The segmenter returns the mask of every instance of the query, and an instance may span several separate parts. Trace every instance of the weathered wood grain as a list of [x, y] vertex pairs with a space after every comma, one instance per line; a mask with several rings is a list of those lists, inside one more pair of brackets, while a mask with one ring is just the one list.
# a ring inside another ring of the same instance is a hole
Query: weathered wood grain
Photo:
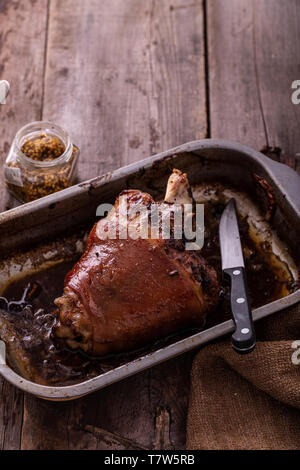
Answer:
[[[11, 91], [6, 103], [0, 106], [0, 159], [1, 169], [13, 138], [18, 129], [29, 121], [40, 119], [42, 109], [44, 57], [47, 17], [47, 0], [18, 1], [0, 0], [0, 79], [5, 79], [9, 81], [11, 86]], [[20, 447], [23, 412], [23, 394], [8, 383], [0, 379], [0, 449], [16, 449]], [[17, 203], [13, 198], [9, 197], [4, 185], [3, 175], [1, 170], [0, 175], [0, 211], [13, 207]]]
[[[12, 1], [0, 0], [0, 79], [5, 79], [10, 82], [11, 90], [5, 105], [0, 105], [0, 158], [1, 168], [6, 157], [12, 141], [19, 128], [31, 121], [40, 120], [42, 112], [43, 92], [44, 58], [46, 41], [47, 15], [47, 0], [34, 0], [23, 2], [19, 0]], [[15, 199], [9, 196], [4, 185], [3, 172], [0, 171], [0, 209], [4, 210], [17, 205]]]
[[21, 431], [23, 415], [23, 393], [22, 393], [7, 382], [0, 378], [0, 450], [12, 450], [20, 448], [21, 438]]
[[[79, 174], [81, 180], [92, 177], [190, 140], [206, 137], [206, 120], [202, 2], [146, 0], [87, 0], [83, 1], [75, 0], [50, 0], [48, 42], [45, 76], [43, 118], [53, 120], [68, 129], [81, 151]], [[22, 449], [80, 448], [84, 449], [111, 448], [111, 434], [106, 437], [96, 430], [107, 430], [114, 435], [114, 443], [121, 436], [149, 448], [156, 446], [155, 418], [158, 406], [170, 410], [170, 444], [178, 448], [183, 447], [185, 442], [185, 423], [189, 374], [191, 355], [187, 355], [75, 402], [63, 404], [46, 404], [32, 397], [26, 397], [22, 441]]]
[[73, 402], [59, 403], [49, 403], [30, 396], [25, 396], [24, 421], [22, 431], [22, 449], [41, 449], [45, 450], [58, 449], [111, 449], [112, 440], [119, 449], [124, 447], [124, 439], [131, 442], [134, 449], [134, 443], [142, 447], [157, 448], [157, 439], [159, 423], [155, 419], [158, 408], [166, 409], [170, 412], [169, 445], [177, 449], [184, 448], [185, 442], [185, 425], [189, 384], [189, 373], [193, 355], [190, 353], [161, 365], [116, 384], [108, 388]]
[[58, 1], [52, 0], [50, 4], [49, 31], [43, 116], [62, 124], [69, 130], [82, 152], [79, 167], [80, 179], [87, 179], [193, 139], [205, 137], [206, 121], [203, 45], [203, 20], [201, 2], [192, 3], [187, 0], [166, 1], [148, 0], [104, 0], [100, 3], [96, 0], [79, 1], [75, 0]]
[[211, 136], [239, 141], [259, 149], [265, 145], [281, 147], [285, 153], [284, 160], [293, 167], [295, 154], [300, 151], [299, 126], [300, 122], [300, 107], [291, 103], [291, 83], [300, 77], [300, 2], [296, 0], [285, 2], [273, 0], [209, 0], [207, 4], [209, 86], [210, 118]]

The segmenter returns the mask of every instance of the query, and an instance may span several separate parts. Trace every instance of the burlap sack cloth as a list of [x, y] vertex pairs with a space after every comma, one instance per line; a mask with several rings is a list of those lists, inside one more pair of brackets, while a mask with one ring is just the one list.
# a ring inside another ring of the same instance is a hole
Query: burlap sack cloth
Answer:
[[293, 363], [292, 354], [300, 356], [292, 346], [293, 342], [300, 339], [300, 305], [272, 315], [256, 324], [257, 344], [253, 353], [242, 356], [232, 350], [230, 339], [203, 348], [196, 357], [192, 366], [190, 395], [187, 425], [187, 449], [300, 449], [300, 366]]

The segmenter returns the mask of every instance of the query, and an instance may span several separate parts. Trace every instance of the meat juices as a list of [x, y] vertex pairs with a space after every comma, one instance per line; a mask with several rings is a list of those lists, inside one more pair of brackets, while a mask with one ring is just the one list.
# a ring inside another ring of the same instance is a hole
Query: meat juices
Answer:
[[[119, 228], [117, 217], [120, 197], [116, 201], [114, 208], [105, 219], [100, 220], [93, 228], [88, 238], [85, 252], [66, 277], [63, 296], [56, 300], [58, 321], [54, 331], [57, 337], [64, 339], [69, 347], [74, 349], [79, 348], [92, 356], [132, 350], [145, 345], [154, 340], [188, 327], [202, 326], [207, 313], [215, 308], [218, 301], [219, 285], [214, 268], [210, 267], [198, 251], [186, 251], [182, 240], [154, 238], [101, 239], [98, 235], [100, 229], [105, 229], [106, 224], [113, 222]], [[169, 208], [174, 204], [192, 203], [191, 191], [186, 175], [174, 169], [169, 179], [164, 206]], [[121, 194], [127, 196], [127, 203], [131, 206], [142, 204], [147, 207], [154, 202], [150, 195], [137, 190], [128, 190]]]

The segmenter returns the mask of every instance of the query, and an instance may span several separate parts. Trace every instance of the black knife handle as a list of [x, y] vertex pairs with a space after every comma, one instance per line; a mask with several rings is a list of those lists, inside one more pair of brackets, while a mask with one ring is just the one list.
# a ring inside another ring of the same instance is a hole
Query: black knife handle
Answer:
[[232, 336], [232, 345], [235, 351], [241, 354], [249, 353], [254, 349], [256, 341], [251, 311], [249, 305], [245, 272], [244, 267], [237, 267], [235, 268], [226, 269], [222, 272], [231, 278], [231, 307], [233, 318], [235, 323], [236, 329]]

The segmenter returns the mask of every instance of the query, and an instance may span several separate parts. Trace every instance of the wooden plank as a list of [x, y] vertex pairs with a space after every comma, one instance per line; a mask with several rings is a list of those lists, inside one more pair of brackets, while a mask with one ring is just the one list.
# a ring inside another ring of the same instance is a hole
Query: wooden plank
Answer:
[[[13, 138], [18, 129], [29, 121], [40, 119], [42, 107], [44, 55], [47, 18], [47, 0], [24, 2], [17, 0], [13, 2], [0, 0], [0, 78], [8, 80], [11, 86], [11, 92], [7, 100], [6, 104], [0, 105], [0, 118], [1, 122], [0, 131], [0, 162], [2, 167]], [[23, 414], [23, 394], [8, 383], [0, 379], [0, 449], [18, 449], [20, 445]], [[16, 201], [8, 195], [4, 185], [2, 170], [0, 176], [0, 211], [16, 206]]]
[[207, 4], [209, 87], [211, 136], [239, 141], [258, 149], [265, 145], [281, 147], [285, 153], [283, 159], [293, 167], [295, 154], [300, 151], [299, 125], [300, 121], [300, 105], [292, 105], [291, 96], [292, 92], [291, 83], [300, 77], [300, 39], [299, 35], [300, 13], [300, 2], [296, 0], [285, 2], [278, 0], [231, 0], [229, 8], [227, 0], [209, 0]]
[[62, 449], [112, 449], [112, 444], [119, 449], [125, 448], [124, 439], [129, 448], [157, 448], [157, 436], [160, 431], [160, 424], [158, 418], [162, 409], [168, 410], [171, 422], [169, 432], [168, 448], [173, 447], [177, 449], [184, 448], [185, 442], [185, 425], [189, 384], [189, 374], [193, 353], [185, 355], [130, 378], [93, 394], [73, 402], [59, 403], [50, 403], [25, 395], [24, 423], [22, 430], [22, 449], [28, 450], [39, 449], [43, 450]]
[[[11, 86], [11, 90], [5, 105], [0, 105], [0, 117], [1, 121], [0, 132], [1, 151], [0, 156], [0, 162], [2, 166], [13, 139], [19, 128], [29, 122], [41, 119], [43, 95], [44, 58], [47, 22], [47, 0], [24, 2], [17, 0], [13, 2], [5, 1], [0, 1], [0, 78], [8, 80]], [[9, 209], [17, 204], [15, 199], [9, 196], [3, 182], [3, 172], [0, 171], [0, 210]]]
[[87, 179], [187, 141], [204, 137], [206, 133], [205, 93], [202, 27], [203, 20], [201, 2], [193, 3], [187, 0], [175, 1], [103, 0], [100, 5], [98, 0], [79, 1], [69, 0], [62, 2], [55, 0], [51, 3], [43, 117], [65, 125], [82, 151], [79, 167], [80, 179]]
[[[192, 2], [188, 0], [143, 1], [137, 0], [75, 0], [50, 0], [49, 28], [43, 118], [58, 122], [68, 130], [81, 150], [79, 169], [80, 180], [89, 178], [187, 141], [204, 137], [207, 129], [205, 99], [203, 24], [202, 2]], [[22, 449], [111, 448], [112, 439], [122, 447], [124, 438], [147, 448], [158, 447], [157, 438], [160, 431], [155, 428], [157, 410], [163, 408], [170, 412], [170, 425], [168, 446], [183, 447], [185, 442], [185, 423], [191, 354], [181, 357], [89, 396], [72, 403], [60, 404], [44, 403], [26, 395], [22, 443]], [[102, 434], [109, 430], [108, 436]]]
[[10, 450], [19, 449], [21, 440], [21, 433], [23, 414], [23, 393], [22, 393], [14, 387], [4, 380], [0, 379], [0, 450]]

